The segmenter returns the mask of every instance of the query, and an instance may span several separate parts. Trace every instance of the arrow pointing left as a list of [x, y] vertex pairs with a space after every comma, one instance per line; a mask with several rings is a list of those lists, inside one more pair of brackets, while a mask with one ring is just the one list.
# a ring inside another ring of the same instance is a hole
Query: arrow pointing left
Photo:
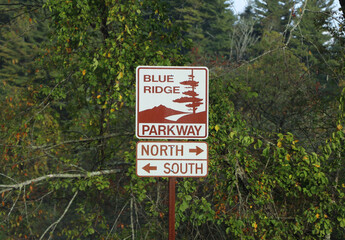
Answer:
[[143, 167], [143, 168], [146, 172], [150, 173], [151, 170], [157, 170], [157, 166], [150, 166], [150, 163], [148, 163], [148, 164]]

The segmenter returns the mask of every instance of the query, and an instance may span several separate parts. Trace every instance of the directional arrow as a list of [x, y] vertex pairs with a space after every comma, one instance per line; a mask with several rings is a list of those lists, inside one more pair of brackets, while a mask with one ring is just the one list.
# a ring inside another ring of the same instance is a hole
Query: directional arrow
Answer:
[[150, 163], [148, 163], [148, 164], [143, 167], [143, 168], [146, 172], [150, 173], [151, 170], [157, 170], [157, 166], [150, 166]]
[[196, 154], [197, 155], [198, 155], [204, 151], [204, 150], [197, 146], [196, 147], [195, 149], [189, 149], [189, 151], [190, 153], [195, 152]]

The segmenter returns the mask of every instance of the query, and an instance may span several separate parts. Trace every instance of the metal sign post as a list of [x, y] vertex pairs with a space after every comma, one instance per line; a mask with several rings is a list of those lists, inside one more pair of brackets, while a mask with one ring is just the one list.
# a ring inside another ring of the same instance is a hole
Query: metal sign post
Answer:
[[170, 177], [169, 180], [169, 240], [175, 240], [175, 234], [176, 236], [175, 227], [175, 196], [176, 182], [176, 178], [174, 177]]
[[166, 142], [158, 141], [145, 141], [137, 143], [136, 152], [136, 174], [140, 177], [169, 177], [169, 240], [175, 240], [175, 208], [176, 186], [176, 177], [206, 177], [208, 173], [208, 144], [205, 142], [192, 142], [170, 141]]

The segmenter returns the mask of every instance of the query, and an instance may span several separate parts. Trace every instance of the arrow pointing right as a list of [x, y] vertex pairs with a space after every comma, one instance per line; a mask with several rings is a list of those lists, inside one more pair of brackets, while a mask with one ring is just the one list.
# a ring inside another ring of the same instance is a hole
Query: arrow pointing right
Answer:
[[195, 149], [189, 149], [189, 153], [190, 151], [191, 153], [193, 152], [197, 153], [195, 154], [198, 155], [204, 151], [204, 150], [197, 146], [196, 147]]
[[149, 163], [142, 168], [142, 169], [149, 173], [150, 173], [151, 170], [157, 170], [157, 166], [150, 166], [150, 163]]

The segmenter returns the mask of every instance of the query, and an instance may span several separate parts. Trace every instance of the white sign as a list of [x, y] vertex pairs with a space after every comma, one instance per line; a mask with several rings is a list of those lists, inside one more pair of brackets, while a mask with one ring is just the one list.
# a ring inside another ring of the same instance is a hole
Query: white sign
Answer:
[[206, 177], [208, 173], [208, 146], [206, 142], [137, 142], [137, 165], [136, 169], [138, 177]]
[[206, 139], [208, 136], [208, 98], [209, 72], [206, 67], [179, 67], [139, 66], [136, 70], [136, 134], [138, 138], [147, 139], [151, 138], [170, 139]]

